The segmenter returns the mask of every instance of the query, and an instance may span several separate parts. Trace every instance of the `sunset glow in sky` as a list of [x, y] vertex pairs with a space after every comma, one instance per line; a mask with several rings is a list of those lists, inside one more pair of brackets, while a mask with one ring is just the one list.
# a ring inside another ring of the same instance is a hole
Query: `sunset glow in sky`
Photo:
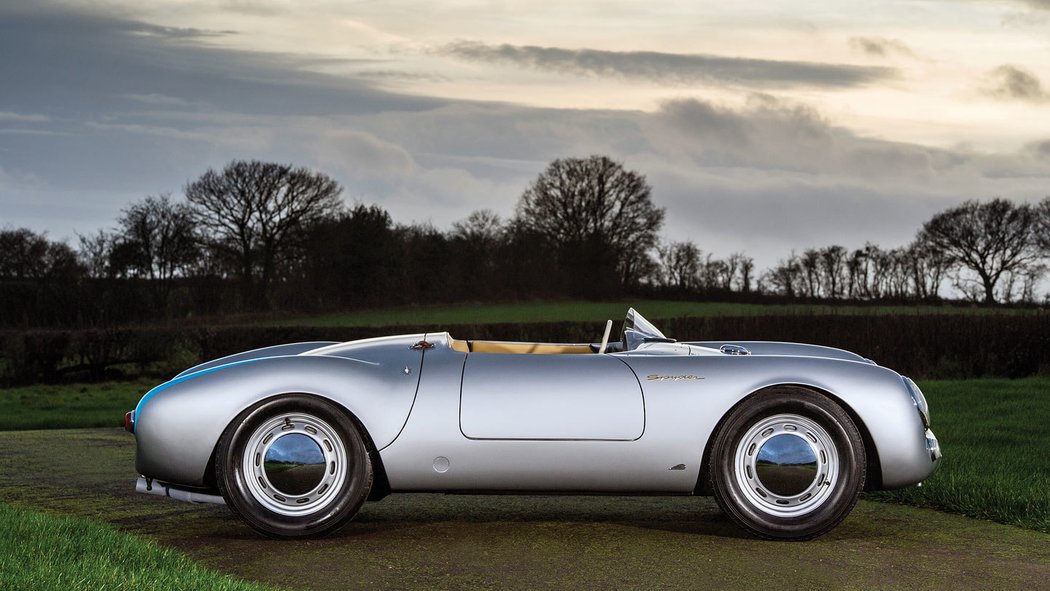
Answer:
[[234, 158], [260, 158], [316, 167], [340, 180], [346, 201], [378, 202], [400, 222], [429, 221], [442, 228], [482, 207], [509, 217], [524, 187], [554, 158], [603, 153], [648, 176], [655, 201], [668, 210], [665, 237], [690, 240], [719, 256], [743, 249], [765, 266], [794, 249], [837, 243], [853, 248], [869, 240], [891, 247], [906, 243], [929, 215], [967, 199], [1006, 198], [1029, 202], [1050, 194], [1050, 0], [803, 1], [738, 3], [670, 2], [447, 2], [161, 1], [149, 2], [0, 2], [0, 224], [69, 237], [110, 226], [122, 207], [149, 194], [180, 191], [187, 181]]

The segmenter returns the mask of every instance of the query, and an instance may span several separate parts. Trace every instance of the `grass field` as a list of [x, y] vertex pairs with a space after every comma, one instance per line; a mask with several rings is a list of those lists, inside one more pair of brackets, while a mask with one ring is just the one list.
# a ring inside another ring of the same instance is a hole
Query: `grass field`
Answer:
[[0, 589], [35, 590], [89, 590], [192, 589], [260, 591], [269, 587], [251, 583], [201, 567], [181, 554], [82, 518], [58, 517], [16, 508], [0, 501]]
[[945, 455], [940, 469], [920, 487], [871, 494], [870, 498], [930, 507], [1050, 533], [1050, 464], [1046, 459], [1050, 454], [1050, 378], [1029, 378], [1016, 380], [994, 379], [950, 381], [919, 381], [930, 406], [932, 429], [937, 434]]
[[124, 413], [135, 408], [138, 401], [154, 384], [142, 382], [107, 382], [91, 384], [45, 385], [0, 389], [0, 430], [58, 429], [80, 427], [114, 427], [121, 424]]
[[[1050, 456], [1050, 378], [1027, 378], [1018, 380], [987, 379], [958, 381], [919, 381], [931, 406], [933, 429], [940, 439], [945, 458], [939, 471], [921, 487], [888, 492], [870, 493], [869, 498], [935, 508], [1050, 533], [1050, 465], [1044, 459]], [[132, 408], [150, 385], [107, 383], [90, 385], [44, 386], [0, 390], [0, 430], [76, 427], [115, 426], [124, 413]]]
[[653, 300], [625, 300], [620, 302], [582, 302], [578, 301], [489, 304], [476, 303], [367, 309], [341, 313], [313, 316], [299, 316], [276, 319], [258, 320], [259, 324], [273, 326], [366, 326], [433, 325], [576, 321], [602, 322], [608, 319], [621, 320], [629, 307], [634, 307], [650, 320], [688, 316], [735, 316], [801, 314], [872, 314], [921, 315], [945, 313], [972, 313], [1021, 314], [1040, 313], [1036, 310], [1005, 308], [987, 308], [960, 306], [863, 306], [849, 305], [837, 306], [802, 304], [758, 304]]

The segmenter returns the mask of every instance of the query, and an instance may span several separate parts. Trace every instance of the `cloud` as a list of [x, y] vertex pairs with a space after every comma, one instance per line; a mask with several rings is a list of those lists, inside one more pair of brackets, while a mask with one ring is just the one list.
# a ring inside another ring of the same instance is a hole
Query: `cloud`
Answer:
[[[46, 184], [44, 181], [33, 174], [21, 171], [13, 171], [0, 165], [0, 188], [5, 192], [16, 193], [24, 191], [32, 191], [44, 188]], [[11, 211], [6, 211], [5, 217], [10, 215]]]
[[[109, 224], [109, 217], [129, 201], [161, 190], [176, 190], [197, 174], [236, 158], [262, 158], [317, 167], [310, 157], [316, 135], [299, 133], [300, 121], [325, 118], [327, 122], [310, 129], [323, 131], [340, 117], [426, 110], [448, 104], [445, 100], [396, 94], [380, 90], [369, 82], [315, 73], [299, 68], [300, 56], [228, 50], [209, 46], [184, 31], [174, 35], [142, 35], [148, 28], [119, 16], [108, 17], [97, 11], [79, 12], [63, 4], [34, 10], [26, 6], [0, 7], [0, 80], [4, 80], [0, 109], [6, 114], [3, 129], [46, 123], [48, 134], [5, 131], [0, 146], [0, 163], [9, 173], [45, 179], [48, 188], [25, 192], [0, 192], [0, 207], [13, 217], [23, 211], [28, 218], [43, 220], [49, 207], [54, 217], [53, 229], [64, 235]], [[58, 205], [60, 195], [93, 200], [87, 213]]]
[[387, 81], [417, 81], [440, 82], [452, 82], [452, 79], [447, 76], [431, 72], [414, 72], [399, 70], [362, 70], [354, 73], [355, 77], [368, 80]]
[[911, 57], [915, 56], [914, 52], [905, 44], [899, 40], [879, 37], [852, 37], [849, 41], [850, 47], [856, 50], [872, 56], [883, 57], [893, 54], [897, 54]]
[[678, 155], [694, 166], [762, 171], [762, 175], [778, 172], [791, 175], [841, 176], [874, 184], [885, 184], [888, 177], [926, 182], [951, 169], [953, 160], [949, 152], [908, 144], [861, 137], [846, 129], [832, 125], [812, 106], [764, 94], [752, 95], [743, 109], [732, 109], [695, 99], [679, 99], [666, 102], [654, 117], [659, 129], [650, 139], [661, 152]]
[[208, 141], [214, 139], [207, 131], [197, 131], [167, 127], [153, 126], [138, 124], [110, 123], [90, 121], [85, 123], [85, 128], [107, 132], [118, 132], [160, 137], [181, 140]]
[[[202, 33], [161, 27], [90, 13], [51, 10], [38, 13], [18, 12], [0, 15], [0, 78], [4, 82], [4, 110], [30, 111], [73, 119], [114, 112], [113, 97], [138, 97], [142, 110], [158, 107], [142, 97], [192, 97], [194, 102], [216, 110], [256, 114], [343, 114], [396, 109], [424, 109], [443, 104], [440, 100], [386, 93], [365, 82], [310, 72], [299, 67], [300, 57], [219, 49], [192, 42]], [[119, 113], [135, 113], [134, 107], [124, 106]]]
[[337, 169], [349, 174], [356, 179], [394, 179], [412, 174], [416, 166], [413, 158], [402, 146], [378, 138], [372, 134], [354, 129], [337, 128], [319, 131], [314, 146], [318, 164], [326, 168]]
[[133, 34], [160, 37], [171, 39], [198, 39], [212, 37], [218, 37], [238, 34], [234, 31], [230, 30], [210, 30], [195, 28], [163, 26], [139, 22], [128, 23], [127, 30]]
[[[207, 46], [207, 40], [133, 33], [141, 27], [124, 19], [69, 12], [11, 15], [0, 18], [0, 80], [5, 80], [2, 109], [64, 136], [8, 134], [0, 144], [0, 166], [8, 178], [0, 192], [0, 211], [15, 223], [65, 237], [110, 225], [122, 206], [145, 195], [179, 188], [197, 175], [233, 159], [255, 158], [315, 167], [345, 185], [344, 199], [379, 203], [399, 222], [429, 220], [442, 229], [481, 207], [509, 216], [525, 187], [553, 158], [607, 154], [649, 177], [656, 202], [669, 210], [665, 238], [694, 240], [703, 250], [721, 255], [742, 249], [762, 265], [773, 263], [792, 249], [838, 242], [853, 248], [870, 239], [890, 247], [905, 242], [932, 213], [963, 200], [999, 194], [1017, 198], [1042, 198], [1050, 176], [1050, 147], [1034, 146], [1021, 153], [980, 154], [961, 149], [939, 149], [861, 136], [837, 124], [811, 104], [766, 93], [752, 93], [742, 106], [689, 97], [665, 101], [657, 111], [561, 109], [404, 95], [384, 90], [360, 71], [342, 78], [304, 71], [302, 57], [227, 50]], [[686, 65], [719, 82], [745, 78], [757, 86], [792, 75], [792, 85], [803, 79], [788, 62], [684, 56]], [[625, 70], [635, 53], [600, 52], [617, 68]], [[658, 57], [634, 63], [642, 73], [669, 67]], [[28, 126], [8, 114], [9, 127]], [[403, 68], [395, 59], [386, 70]]]
[[0, 111], [0, 121], [6, 121], [24, 123], [40, 123], [50, 121], [49, 116], [38, 114], [30, 114]]
[[1030, 72], [1018, 66], [1006, 64], [993, 69], [988, 75], [984, 93], [1001, 99], [1034, 102], [1045, 102], [1050, 100], [1050, 95], [1045, 91], [1039, 78]]
[[0, 128], [0, 134], [11, 135], [25, 135], [48, 136], [68, 136], [68, 132], [63, 132], [47, 130], [18, 128]]
[[1035, 142], [1027, 145], [1025, 149], [1028, 153], [1038, 158], [1050, 160], [1050, 140], [1043, 140], [1045, 141]]
[[897, 73], [891, 68], [794, 61], [780, 61], [699, 54], [682, 54], [647, 51], [630, 51], [626, 52], [534, 46], [492, 45], [469, 41], [460, 41], [443, 46], [437, 51], [463, 60], [494, 63], [507, 63], [524, 67], [574, 74], [601, 76], [617, 76], [630, 79], [642, 79], [669, 85], [681, 85], [699, 83], [718, 83], [757, 87], [812, 87], [843, 88], [867, 85], [895, 77]]
[[191, 105], [191, 101], [182, 98], [153, 93], [149, 94], [138, 94], [132, 93], [123, 95], [123, 98], [140, 103], [162, 107], [172, 107], [179, 108], [186, 107]]

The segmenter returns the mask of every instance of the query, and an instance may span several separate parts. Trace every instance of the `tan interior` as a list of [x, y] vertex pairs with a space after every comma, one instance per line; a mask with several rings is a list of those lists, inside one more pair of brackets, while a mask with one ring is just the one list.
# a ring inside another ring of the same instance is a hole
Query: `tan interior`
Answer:
[[460, 340], [449, 338], [450, 345], [453, 350], [465, 353], [481, 353], [522, 354], [589, 354], [593, 352], [589, 345], [506, 342], [494, 341], [476, 341]]

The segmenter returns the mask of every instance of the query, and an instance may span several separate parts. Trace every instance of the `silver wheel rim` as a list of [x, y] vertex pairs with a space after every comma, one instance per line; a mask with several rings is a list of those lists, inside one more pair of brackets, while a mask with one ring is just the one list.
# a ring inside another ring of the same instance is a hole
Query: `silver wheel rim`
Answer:
[[838, 480], [839, 458], [833, 439], [823, 427], [809, 418], [793, 414], [780, 414], [762, 419], [747, 430], [736, 449], [734, 457], [734, 469], [736, 480], [745, 500], [754, 508], [769, 515], [780, 517], [795, 517], [809, 513], [822, 506], [834, 490]]
[[[328, 423], [311, 415], [299, 413], [285, 413], [270, 418], [252, 433], [247, 443], [242, 461], [242, 471], [247, 489], [253, 498], [267, 509], [276, 513], [289, 516], [300, 516], [314, 513], [330, 505], [336, 498], [348, 475], [348, 454], [345, 444]], [[285, 468], [285, 474], [294, 469], [310, 476], [296, 481], [275, 471], [274, 466]]]

